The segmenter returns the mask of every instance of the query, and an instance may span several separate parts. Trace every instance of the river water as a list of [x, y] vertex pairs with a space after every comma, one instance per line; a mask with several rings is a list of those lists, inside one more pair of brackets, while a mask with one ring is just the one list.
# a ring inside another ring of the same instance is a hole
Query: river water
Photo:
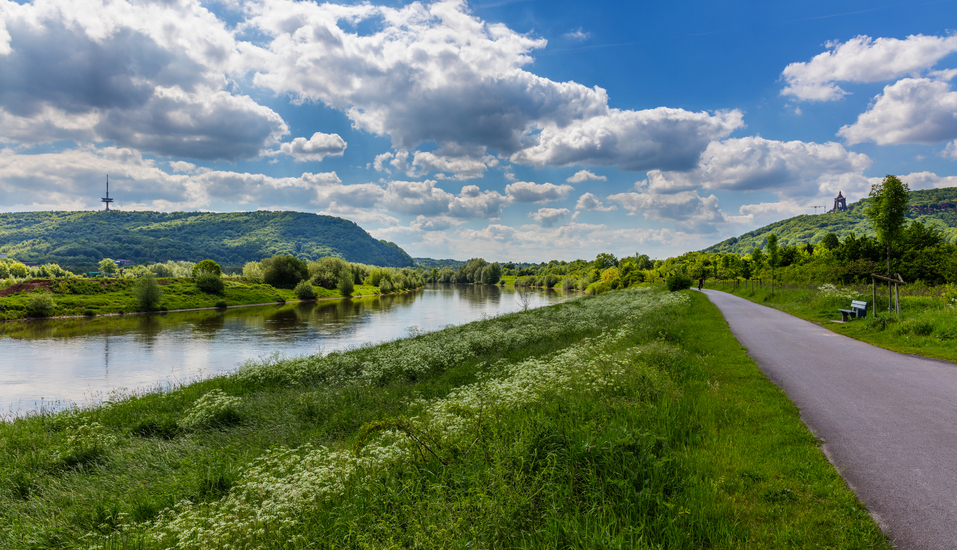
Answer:
[[[75, 405], [89, 405], [120, 394], [166, 388], [201, 378], [232, 372], [245, 362], [277, 354], [295, 356], [329, 352], [397, 338], [521, 310], [522, 305], [513, 287], [435, 284], [414, 292], [389, 296], [186, 312], [0, 323], [0, 417], [10, 418], [40, 410], [56, 410]], [[528, 306], [532, 308], [563, 301], [562, 292], [532, 290]]]

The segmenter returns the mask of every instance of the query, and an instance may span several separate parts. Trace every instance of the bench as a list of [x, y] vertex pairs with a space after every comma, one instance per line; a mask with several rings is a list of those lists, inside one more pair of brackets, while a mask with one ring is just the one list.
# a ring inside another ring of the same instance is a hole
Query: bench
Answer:
[[865, 318], [867, 311], [867, 302], [854, 300], [851, 304], [851, 309], [839, 309], [838, 311], [841, 313], [843, 322], [847, 322], [852, 318]]

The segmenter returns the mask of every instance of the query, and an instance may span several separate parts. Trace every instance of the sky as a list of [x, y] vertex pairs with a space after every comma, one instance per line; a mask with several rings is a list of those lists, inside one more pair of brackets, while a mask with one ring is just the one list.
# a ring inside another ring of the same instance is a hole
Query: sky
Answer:
[[343, 217], [418, 257], [520, 261], [591, 259], [601, 252], [664, 258], [707, 246], [787, 217], [822, 214], [840, 191], [852, 203], [888, 174], [896, 174], [914, 190], [957, 186], [957, 35], [957, 0], [912, 3], [886, 0], [787, 2], [745, 1], [673, 2], [519, 0], [318, 3], [283, 0], [41, 0], [0, 2], [0, 211], [101, 210], [107, 175], [114, 209], [173, 211], [293, 210]]

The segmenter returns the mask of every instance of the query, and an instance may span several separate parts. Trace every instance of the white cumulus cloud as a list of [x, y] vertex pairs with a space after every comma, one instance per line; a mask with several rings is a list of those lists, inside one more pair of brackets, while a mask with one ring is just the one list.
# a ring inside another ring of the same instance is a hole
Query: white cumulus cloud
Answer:
[[613, 205], [605, 207], [599, 199], [593, 193], [584, 193], [578, 200], [576, 204], [576, 210], [597, 211], [605, 212], [617, 210], [617, 206]]
[[309, 140], [303, 137], [298, 137], [288, 143], [282, 143], [278, 152], [270, 154], [282, 154], [292, 157], [296, 162], [321, 161], [328, 156], [342, 156], [347, 146], [346, 141], [337, 134], [327, 134], [316, 131]]
[[552, 227], [565, 219], [570, 214], [570, 210], [566, 208], [557, 209], [551, 208], [541, 208], [537, 211], [528, 213], [528, 217], [532, 218], [539, 224], [544, 227]]
[[916, 74], [933, 66], [943, 57], [957, 51], [957, 34], [947, 37], [912, 35], [903, 40], [892, 38], [873, 38], [866, 36], [858, 36], [846, 42], [829, 42], [826, 46], [829, 50], [816, 56], [810, 62], [790, 63], [781, 74], [786, 83], [781, 95], [792, 96], [800, 100], [817, 101], [834, 101], [848, 94], [836, 82], [854, 82], [859, 83], [878, 82]]
[[607, 181], [607, 176], [600, 176], [593, 173], [588, 170], [582, 170], [577, 172], [573, 175], [566, 179], [566, 183], [580, 183], [586, 181]]
[[559, 185], [549, 183], [537, 184], [533, 182], [520, 181], [506, 185], [506, 194], [513, 202], [528, 203], [542, 203], [566, 199], [574, 187], [565, 184]]
[[866, 112], [861, 114], [854, 124], [842, 127], [838, 133], [852, 144], [869, 141], [882, 145], [910, 143], [937, 143], [957, 138], [957, 92], [952, 91], [949, 84], [945, 81], [922, 78], [907, 78], [887, 86]]

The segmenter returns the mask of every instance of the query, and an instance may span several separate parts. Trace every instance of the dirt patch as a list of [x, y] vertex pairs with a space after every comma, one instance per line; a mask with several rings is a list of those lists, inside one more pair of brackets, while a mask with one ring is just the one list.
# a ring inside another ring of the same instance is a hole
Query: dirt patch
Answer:
[[24, 282], [15, 284], [1, 290], [0, 291], [0, 298], [21, 292], [30, 292], [40, 288], [51, 289], [53, 285], [53, 280], [45, 279], [35, 279]]

